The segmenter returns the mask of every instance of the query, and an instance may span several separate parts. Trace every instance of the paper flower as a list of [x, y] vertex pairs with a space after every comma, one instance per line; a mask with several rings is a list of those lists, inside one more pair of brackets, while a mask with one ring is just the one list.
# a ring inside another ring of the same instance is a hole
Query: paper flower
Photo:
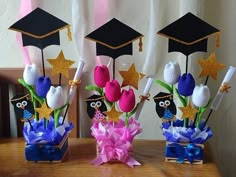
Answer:
[[111, 102], [115, 102], [119, 100], [121, 95], [121, 90], [119, 82], [115, 80], [113, 80], [111, 81], [106, 83], [105, 88], [105, 96], [107, 100]]
[[56, 87], [56, 88], [53, 86], [51, 86], [49, 91], [48, 92], [46, 96], [48, 106], [53, 109], [57, 109], [61, 107], [65, 104], [65, 93], [64, 95], [63, 90], [61, 86]]
[[49, 77], [45, 77], [41, 76], [43, 77], [39, 77], [36, 83], [36, 92], [38, 95], [39, 96], [43, 98], [46, 98], [47, 93], [49, 90], [51, 86], [51, 81]]
[[192, 101], [195, 106], [200, 107], [206, 106], [209, 100], [210, 96], [210, 92], [208, 86], [200, 84], [202, 85], [198, 86], [195, 86], [194, 91], [193, 89]]
[[164, 78], [165, 82], [169, 83], [170, 84], [176, 84], [178, 82], [179, 78], [179, 77], [181, 74], [180, 66], [179, 66], [178, 62], [174, 61], [176, 62], [169, 62], [169, 63], [165, 65], [164, 72]]
[[36, 84], [37, 80], [40, 76], [41, 75], [39, 70], [36, 64], [33, 63], [32, 65], [26, 65], [23, 73], [23, 78], [26, 83], [33, 86]]
[[178, 86], [178, 90], [180, 94], [184, 96], [188, 96], [192, 95], [194, 87], [195, 87], [195, 81], [191, 73], [186, 74], [185, 72], [179, 79]]
[[132, 111], [135, 105], [135, 96], [134, 92], [132, 88], [131, 88], [127, 91], [128, 90], [123, 90], [121, 96], [120, 100], [119, 101], [119, 105], [120, 109], [124, 112], [128, 112]]
[[94, 81], [97, 86], [101, 87], [105, 87], [106, 84], [109, 80], [110, 82], [110, 74], [108, 69], [107, 66], [103, 65], [101, 66], [96, 66], [94, 70]]

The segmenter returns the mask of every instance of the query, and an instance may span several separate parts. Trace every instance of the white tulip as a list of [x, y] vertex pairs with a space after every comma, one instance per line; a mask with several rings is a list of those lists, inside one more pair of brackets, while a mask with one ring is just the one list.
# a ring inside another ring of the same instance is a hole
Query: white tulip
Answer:
[[207, 85], [202, 85], [202, 84], [199, 86], [195, 86], [194, 91], [193, 89], [192, 101], [195, 106], [200, 107], [206, 106], [209, 100], [210, 96], [210, 91]]
[[181, 74], [180, 66], [179, 66], [178, 62], [174, 61], [176, 62], [169, 62], [169, 63], [165, 65], [164, 72], [164, 78], [165, 82], [169, 83], [170, 84], [176, 84], [178, 81], [179, 77]]
[[57, 86], [56, 88], [53, 86], [51, 86], [46, 96], [48, 106], [53, 109], [56, 109], [62, 107], [65, 103], [66, 98], [62, 88], [61, 86]]
[[33, 86], [35, 85], [37, 80], [40, 76], [41, 75], [39, 70], [36, 64], [32, 63], [34, 64], [28, 65], [26, 65], [23, 73], [23, 78], [26, 83]]

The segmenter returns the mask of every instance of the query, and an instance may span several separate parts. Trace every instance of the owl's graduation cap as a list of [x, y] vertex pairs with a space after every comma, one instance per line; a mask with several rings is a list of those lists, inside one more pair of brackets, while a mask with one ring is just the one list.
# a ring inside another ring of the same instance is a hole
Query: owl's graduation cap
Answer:
[[204, 21], [191, 13], [187, 13], [187, 14], [183, 16], [169, 25], [164, 28], [157, 33], [158, 34], [168, 38], [169, 40], [169, 47], [168, 52], [180, 52], [187, 56], [195, 52], [201, 51], [203, 52], [207, 52], [207, 41], [209, 36], [215, 35], [216, 37], [216, 46], [219, 46], [219, 30]]
[[140, 49], [138, 50], [142, 51], [142, 39], [143, 35], [138, 32], [125, 24], [114, 18], [113, 19], [103, 25], [97, 29], [86, 36], [85, 38], [93, 41], [96, 42], [96, 48], [97, 56], [102, 55], [109, 56], [114, 59], [122, 55], [132, 55], [132, 43], [137, 40], [139, 39], [140, 41], [139, 45]]
[[48, 46], [53, 45], [60, 45], [60, 42], [59, 31], [65, 28], [67, 28], [68, 32], [68, 38], [71, 39], [71, 33], [69, 27], [70, 25], [56, 17], [45, 11], [39, 8], [37, 8], [21, 19], [11, 26], [10, 25], [9, 29], [22, 33], [23, 46], [35, 46], [41, 49], [41, 50]]
[[156, 101], [160, 99], [166, 98], [173, 99], [173, 94], [161, 92], [158, 93], [158, 94], [153, 97], [154, 101]]
[[15, 95], [14, 97], [12, 97], [10, 101], [13, 103], [23, 99], [26, 98], [24, 99], [29, 99], [29, 94], [19, 94]]
[[96, 96], [95, 94], [91, 96], [86, 99], [85, 101], [93, 101], [102, 100], [105, 98], [103, 96], [97, 95]]

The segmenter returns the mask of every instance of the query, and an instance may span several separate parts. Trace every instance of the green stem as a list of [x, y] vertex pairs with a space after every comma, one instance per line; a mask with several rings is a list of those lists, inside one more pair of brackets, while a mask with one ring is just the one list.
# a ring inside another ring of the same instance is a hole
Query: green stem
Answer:
[[44, 120], [44, 128], [47, 129], [48, 121], [45, 117]]
[[33, 86], [29, 85], [22, 79], [18, 79], [18, 82], [22, 84], [30, 93], [33, 98], [35, 99], [42, 105], [44, 101], [43, 100], [43, 99], [36, 94], [34, 90]]
[[129, 117], [127, 112], [125, 115], [125, 126], [128, 127], [128, 123]]
[[[185, 118], [184, 121], [184, 127], [187, 127], [188, 122], [188, 118]], [[183, 105], [186, 107], [188, 102], [188, 98], [186, 97], [184, 97], [185, 103], [187, 104]]]

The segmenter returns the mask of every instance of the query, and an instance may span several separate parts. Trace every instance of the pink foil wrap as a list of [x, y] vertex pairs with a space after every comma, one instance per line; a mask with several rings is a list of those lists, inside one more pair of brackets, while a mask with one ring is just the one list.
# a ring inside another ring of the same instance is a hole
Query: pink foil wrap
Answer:
[[131, 157], [129, 153], [132, 148], [132, 142], [135, 136], [141, 132], [142, 130], [140, 127], [140, 123], [135, 120], [134, 118], [130, 118], [129, 121], [129, 126], [127, 127], [126, 128], [124, 120], [118, 120], [120, 121], [116, 123], [110, 122], [94, 122], [91, 128], [92, 132], [92, 136], [93, 135], [97, 141], [97, 143], [98, 149], [100, 153], [98, 154], [97, 158], [92, 161], [93, 166], [94, 165], [99, 165], [103, 163], [106, 163], [112, 160], [118, 160], [126, 164], [131, 167], [133, 167], [136, 165], [141, 165], [140, 163], [136, 161], [133, 157]]

